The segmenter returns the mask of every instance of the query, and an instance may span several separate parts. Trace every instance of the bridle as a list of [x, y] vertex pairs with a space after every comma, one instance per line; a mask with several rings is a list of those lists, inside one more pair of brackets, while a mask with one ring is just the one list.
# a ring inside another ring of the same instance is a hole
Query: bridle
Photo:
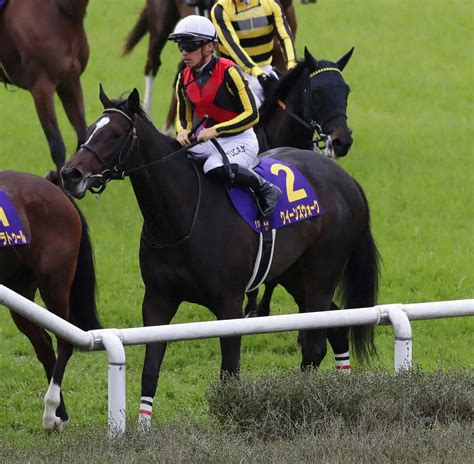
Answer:
[[118, 155], [114, 158], [112, 162], [106, 163], [100, 154], [92, 148], [86, 143], [80, 145], [79, 149], [83, 149], [88, 151], [94, 155], [100, 162], [104, 169], [100, 174], [90, 175], [89, 178], [99, 178], [101, 184], [99, 188], [91, 187], [89, 189], [92, 193], [99, 194], [105, 190], [107, 183], [114, 179], [124, 179], [127, 174], [124, 165], [128, 160], [134, 151], [138, 139], [136, 134], [136, 130], [132, 118], [122, 111], [115, 108], [108, 108], [103, 111], [103, 114], [112, 113], [117, 113], [126, 118], [130, 125], [125, 142], [122, 146]]
[[[133, 153], [136, 147], [138, 139], [133, 119], [124, 112], [116, 108], [108, 108], [103, 111], [103, 114], [112, 113], [118, 113], [127, 119], [130, 124], [130, 128], [127, 134], [127, 138], [121, 148], [118, 154], [111, 163], [106, 163], [100, 154], [85, 143], [80, 146], [79, 149], [85, 149], [94, 155], [100, 162], [105, 169], [99, 174], [94, 174], [87, 177], [92, 178], [98, 178], [101, 184], [99, 188], [91, 187], [88, 190], [95, 194], [99, 194], [103, 192], [110, 181], [115, 179], [122, 180], [131, 174], [149, 167], [149, 166], [163, 164], [180, 154], [185, 152], [200, 142], [194, 142], [187, 146], [181, 148], [160, 159], [144, 165], [126, 171], [124, 166]], [[197, 179], [198, 187], [197, 197], [192, 220], [187, 234], [174, 243], [159, 243], [148, 241], [153, 248], [159, 248], [174, 247], [179, 245], [190, 238], [195, 225], [198, 214], [201, 201], [201, 181], [196, 163], [191, 162]]]
[[[311, 132], [313, 137], [313, 150], [330, 157], [333, 152], [332, 141], [331, 135], [324, 133], [323, 128], [336, 118], [342, 116], [347, 120], [347, 117], [345, 113], [336, 112], [324, 121], [318, 122], [311, 118], [309, 122], [303, 117], [299, 116], [287, 107], [284, 101], [278, 98], [277, 103], [280, 108], [288, 113], [288, 115], [300, 123], [300, 124]], [[317, 70], [309, 74], [310, 86], [311, 88], [311, 79], [324, 72], [337, 72], [343, 75], [340, 69], [336, 67], [326, 67]], [[304, 115], [310, 114], [309, 108], [312, 106], [309, 100], [311, 96], [306, 87], [304, 93], [303, 109]]]

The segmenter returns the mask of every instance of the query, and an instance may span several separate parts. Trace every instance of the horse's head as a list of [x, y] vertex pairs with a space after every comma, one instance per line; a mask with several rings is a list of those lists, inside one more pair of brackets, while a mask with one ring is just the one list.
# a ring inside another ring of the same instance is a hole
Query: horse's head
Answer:
[[88, 190], [101, 192], [110, 180], [123, 178], [126, 163], [135, 148], [137, 136], [136, 137], [135, 121], [136, 115], [143, 112], [140, 106], [140, 99], [138, 91], [134, 89], [126, 100], [114, 102], [109, 99], [100, 85], [100, 99], [104, 107], [103, 114], [87, 130], [85, 143], [81, 145], [77, 151], [61, 170], [61, 175], [64, 186], [75, 198], [83, 198]]
[[305, 50], [305, 64], [309, 73], [309, 87], [305, 89], [306, 93], [304, 103], [304, 119], [314, 127], [322, 138], [326, 138], [325, 155], [335, 158], [345, 156], [350, 149], [353, 141], [351, 136], [352, 132], [347, 125], [347, 101], [350, 90], [343, 77], [342, 72], [352, 55], [354, 48], [335, 62], [318, 60], [313, 57], [306, 47]]

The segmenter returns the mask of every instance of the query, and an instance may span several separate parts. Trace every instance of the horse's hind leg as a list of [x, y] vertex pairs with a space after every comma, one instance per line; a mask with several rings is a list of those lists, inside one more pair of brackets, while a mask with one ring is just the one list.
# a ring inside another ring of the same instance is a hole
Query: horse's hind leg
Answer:
[[[346, 373], [351, 373], [349, 350], [349, 327], [338, 327], [327, 329], [327, 337], [333, 351], [335, 357], [336, 369], [341, 372]], [[333, 302], [331, 304], [331, 310], [339, 310], [338, 306]]]
[[65, 159], [65, 146], [58, 125], [54, 103], [55, 85], [45, 77], [41, 77], [36, 81], [31, 90], [38, 116], [49, 145], [51, 155], [58, 171], [64, 165]]
[[43, 366], [48, 382], [49, 382], [52, 377], [53, 372], [56, 361], [56, 358], [51, 338], [49, 334], [43, 329], [14, 312], [11, 312], [12, 317], [17, 327], [30, 341], [34, 349], [37, 358]]
[[[47, 432], [62, 431], [67, 424], [69, 419], [64, 402], [61, 390], [61, 385], [67, 363], [72, 353], [73, 349], [72, 345], [62, 340], [58, 340], [57, 350], [58, 355], [50, 381], [49, 386], [44, 398], [45, 406], [43, 417], [43, 427]], [[54, 273], [50, 275], [39, 284], [41, 295], [46, 306], [51, 312], [66, 320], [69, 318], [69, 293], [72, 282], [73, 273], [63, 269], [60, 273]]]
[[79, 76], [66, 83], [58, 87], [57, 92], [62, 102], [65, 111], [68, 118], [76, 133], [78, 141], [77, 149], [85, 142], [86, 126], [84, 106], [84, 101], [82, 89], [80, 82]]
[[[299, 274], [293, 279], [292, 286], [285, 282], [285, 287], [295, 300], [298, 305], [300, 312], [321, 311], [330, 310], [333, 292], [327, 291], [321, 287], [314, 286], [314, 282], [318, 282], [318, 279], [310, 278], [311, 273], [305, 271], [304, 275]], [[301, 347], [302, 354], [301, 369], [305, 370], [319, 367], [327, 352], [326, 338], [327, 334], [327, 330], [316, 329], [311, 330], [302, 330], [299, 332], [298, 341]]]
[[67, 363], [73, 352], [73, 345], [58, 338], [57, 345], [57, 350], [58, 354], [52, 377], [47, 391], [44, 398], [45, 406], [43, 417], [43, 427], [47, 432], [57, 431], [61, 432], [67, 424], [69, 419], [65, 406], [61, 388], [63, 378]]
[[[47, 332], [35, 324], [15, 313], [11, 312], [13, 320], [20, 331], [28, 337], [35, 351], [37, 358], [43, 366], [49, 383], [53, 375], [56, 362], [56, 358], [51, 338]], [[6, 282], [6, 285], [12, 290], [33, 301], [37, 287], [32, 283], [26, 283], [23, 277], [21, 284], [18, 280]]]
[[151, 118], [152, 110], [152, 101], [156, 76], [161, 65], [161, 53], [167, 41], [168, 36], [172, 31], [179, 18], [179, 14], [174, 1], [165, 1], [159, 7], [147, 9], [148, 22], [150, 29], [150, 34], [148, 48], [147, 59], [145, 67], [145, 85], [144, 108], [147, 113]]
[[177, 113], [177, 99], [175, 90], [176, 82], [178, 78], [179, 73], [185, 68], [184, 60], [181, 60], [178, 65], [177, 73], [174, 80], [171, 94], [172, 94], [170, 103], [167, 115], [165, 124], [162, 131], [167, 135], [174, 136], [174, 127], [176, 119]]

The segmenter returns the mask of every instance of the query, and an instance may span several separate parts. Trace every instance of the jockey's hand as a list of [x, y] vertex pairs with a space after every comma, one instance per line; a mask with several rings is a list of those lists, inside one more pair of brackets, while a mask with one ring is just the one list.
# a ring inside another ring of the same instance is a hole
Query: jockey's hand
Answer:
[[267, 92], [275, 81], [278, 79], [272, 75], [267, 74], [263, 73], [264, 74], [260, 74], [257, 78], [265, 93], [266, 92]]
[[189, 134], [191, 131], [186, 129], [183, 129], [179, 130], [176, 138], [179, 143], [183, 146], [185, 146], [190, 145]]
[[215, 138], [219, 135], [217, 131], [214, 127], [209, 127], [211, 128], [205, 128], [201, 131], [197, 137], [197, 141], [200, 142], [205, 142], [211, 139]]

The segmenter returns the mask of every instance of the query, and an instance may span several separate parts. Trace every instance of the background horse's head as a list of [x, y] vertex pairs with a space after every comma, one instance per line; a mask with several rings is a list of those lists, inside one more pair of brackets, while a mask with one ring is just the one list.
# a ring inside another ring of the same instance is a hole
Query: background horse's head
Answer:
[[[347, 102], [350, 89], [344, 80], [342, 72], [353, 52], [353, 48], [347, 53], [335, 62], [324, 60], [316, 60], [305, 47], [305, 58], [294, 68], [286, 73], [275, 83], [261, 109], [261, 123], [264, 128], [269, 148], [281, 146], [292, 146], [305, 149], [312, 149], [314, 132], [318, 137], [318, 146], [327, 157], [336, 158], [347, 155], [352, 145], [352, 132], [347, 125]], [[285, 110], [283, 114], [278, 108]]]
[[120, 101], [111, 101], [100, 85], [100, 99], [104, 107], [104, 111], [100, 118], [93, 123], [87, 130], [85, 143], [80, 146], [78, 150], [66, 164], [61, 171], [64, 186], [75, 198], [83, 198], [88, 190], [101, 192], [109, 180], [122, 178], [125, 166], [135, 148], [137, 139], [135, 125], [136, 114], [145, 115], [140, 106], [140, 99], [138, 91], [134, 89], [126, 100]]
[[344, 80], [342, 72], [352, 55], [354, 47], [336, 62], [318, 60], [313, 57], [307, 48], [305, 48], [305, 63], [309, 73], [309, 85], [304, 103], [304, 118], [314, 127], [320, 128], [320, 132], [329, 136], [329, 149], [326, 154], [331, 157], [341, 157], [346, 155], [351, 147], [353, 141], [351, 136], [352, 132], [347, 125], [347, 102], [350, 89]]

